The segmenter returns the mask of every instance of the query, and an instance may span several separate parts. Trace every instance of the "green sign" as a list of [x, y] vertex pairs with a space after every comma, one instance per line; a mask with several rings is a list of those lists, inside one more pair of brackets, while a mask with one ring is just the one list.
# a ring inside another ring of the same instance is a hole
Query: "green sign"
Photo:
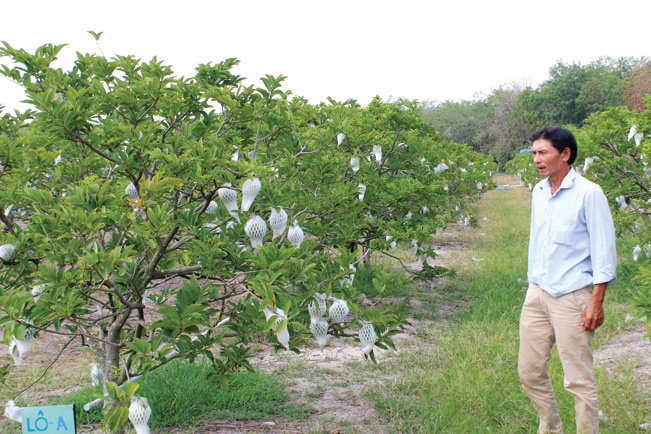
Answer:
[[72, 434], [76, 433], [74, 405], [58, 405], [56, 406], [30, 407], [24, 407], [22, 410], [22, 418], [23, 434]]

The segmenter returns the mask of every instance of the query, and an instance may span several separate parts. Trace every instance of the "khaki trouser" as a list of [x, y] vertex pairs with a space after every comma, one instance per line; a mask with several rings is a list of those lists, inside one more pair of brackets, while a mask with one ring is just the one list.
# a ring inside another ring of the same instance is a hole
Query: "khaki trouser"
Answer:
[[540, 420], [538, 433], [563, 433], [562, 424], [547, 369], [552, 346], [556, 342], [564, 373], [564, 387], [575, 396], [577, 434], [598, 434], [599, 428], [597, 389], [592, 370], [593, 362], [591, 348], [594, 332], [586, 332], [582, 326], [583, 312], [592, 294], [591, 285], [557, 298], [553, 297], [534, 284], [530, 284], [523, 307], [520, 320], [520, 346], [518, 366], [521, 384], [537, 410]]

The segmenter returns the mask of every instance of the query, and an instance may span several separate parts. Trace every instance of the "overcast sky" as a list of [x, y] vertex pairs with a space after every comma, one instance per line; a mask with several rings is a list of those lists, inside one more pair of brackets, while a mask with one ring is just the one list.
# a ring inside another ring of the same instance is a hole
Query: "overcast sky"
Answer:
[[[245, 84], [258, 84], [260, 75], [287, 75], [284, 87], [316, 104], [329, 96], [337, 100], [355, 99], [366, 105], [374, 96], [438, 101], [471, 99], [513, 81], [536, 86], [548, 77], [548, 69], [558, 61], [588, 63], [602, 56], [651, 56], [648, 24], [651, 14], [651, 0], [471, 0], [331, 1], [235, 0], [226, 1], [66, 0], [5, 1], [1, 5], [0, 40], [30, 51], [45, 43], [68, 43], [55, 66], [69, 70], [77, 52], [100, 54], [95, 41], [87, 31], [104, 32], [98, 43], [107, 57], [132, 54], [147, 61], [154, 56], [172, 66], [177, 75], [192, 76], [198, 63], [217, 62], [233, 56], [242, 61], [234, 72], [248, 78]], [[16, 103], [24, 97], [19, 87], [3, 77], [0, 81], [0, 103], [8, 108], [26, 108]]]

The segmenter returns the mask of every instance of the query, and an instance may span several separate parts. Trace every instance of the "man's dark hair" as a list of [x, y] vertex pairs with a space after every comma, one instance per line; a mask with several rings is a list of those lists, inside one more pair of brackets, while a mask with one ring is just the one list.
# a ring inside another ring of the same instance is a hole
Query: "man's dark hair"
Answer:
[[569, 165], [573, 164], [577, 155], [577, 142], [571, 131], [565, 128], [557, 126], [549, 126], [551, 127], [546, 127], [529, 134], [529, 140], [533, 142], [539, 139], [544, 139], [549, 140], [556, 149], [561, 152], [566, 148], [570, 148], [571, 154], [568, 161]]

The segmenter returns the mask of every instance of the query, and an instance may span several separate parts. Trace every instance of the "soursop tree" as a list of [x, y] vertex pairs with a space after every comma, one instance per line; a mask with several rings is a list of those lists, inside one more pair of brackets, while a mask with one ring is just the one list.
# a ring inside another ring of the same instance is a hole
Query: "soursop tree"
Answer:
[[633, 279], [641, 283], [635, 298], [635, 303], [647, 320], [647, 327], [651, 334], [651, 234], [651, 139], [651, 114], [648, 109], [641, 112], [621, 107], [592, 115], [576, 135], [581, 144], [584, 175], [600, 184], [609, 200], [614, 221], [619, 234], [623, 236], [627, 243], [621, 259], [633, 268]]
[[[0, 267], [0, 324], [6, 341], [49, 332], [82, 339], [92, 350], [111, 388], [177, 359], [209, 358], [218, 376], [249, 367], [249, 345], [259, 331], [269, 332], [279, 349], [295, 350], [316, 331], [311, 325], [321, 300], [345, 313], [339, 321], [326, 323], [325, 337], [354, 335], [364, 328], [364, 354], [375, 360], [373, 347], [395, 348], [392, 338], [407, 323], [408, 303], [364, 306], [357, 302], [364, 296], [352, 278], [363, 253], [351, 246], [388, 252], [387, 235], [403, 242], [416, 237], [422, 240], [490, 186], [490, 162], [466, 147], [447, 142], [422, 123], [414, 107], [402, 111], [376, 100], [366, 109], [353, 102], [313, 105], [281, 88], [283, 77], [263, 76], [261, 88], [248, 85], [232, 71], [237, 59], [199, 65], [193, 78], [181, 78], [156, 58], [146, 62], [131, 56], [105, 57], [80, 53], [69, 72], [50, 67], [63, 46], [46, 44], [32, 54], [4, 43], [0, 55], [15, 63], [3, 66], [2, 74], [24, 86], [32, 111], [3, 115], [0, 125], [0, 218], [4, 226], [0, 244], [14, 246]], [[383, 296], [405, 286], [407, 275], [376, 271]], [[382, 157], [368, 164], [366, 155], [379, 147]], [[351, 157], [363, 159], [358, 172], [352, 170]], [[360, 184], [366, 183], [366, 195], [360, 201]]]

